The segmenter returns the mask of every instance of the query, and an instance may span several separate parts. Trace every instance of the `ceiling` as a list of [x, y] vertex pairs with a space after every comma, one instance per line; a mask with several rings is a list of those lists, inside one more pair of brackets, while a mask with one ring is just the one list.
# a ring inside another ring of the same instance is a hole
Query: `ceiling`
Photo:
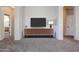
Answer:
[[9, 16], [14, 12], [14, 8], [13, 8], [9, 6], [5, 6], [7, 7], [2, 7], [2, 10], [5, 15], [9, 15]]

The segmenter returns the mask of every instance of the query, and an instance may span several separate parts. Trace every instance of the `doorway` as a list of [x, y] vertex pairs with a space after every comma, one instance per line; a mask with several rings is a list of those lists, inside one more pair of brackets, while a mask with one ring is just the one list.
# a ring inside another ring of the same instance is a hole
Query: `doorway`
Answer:
[[11, 28], [9, 15], [4, 14], [4, 32], [5, 38], [9, 38], [7, 37], [11, 36]]
[[4, 40], [6, 38], [10, 39], [14, 38], [11, 36], [14, 35], [14, 10], [15, 8], [11, 6], [3, 6], [2, 9], [3, 14], [4, 18], [4, 23], [3, 21], [4, 25], [4, 29], [3, 27], [4, 31]]
[[64, 37], [73, 38], [74, 40], [75, 29], [75, 25], [74, 12], [74, 7], [72, 6], [65, 6], [64, 9], [64, 15], [63, 20], [64, 18], [63, 23], [63, 29], [64, 33], [63, 31]]

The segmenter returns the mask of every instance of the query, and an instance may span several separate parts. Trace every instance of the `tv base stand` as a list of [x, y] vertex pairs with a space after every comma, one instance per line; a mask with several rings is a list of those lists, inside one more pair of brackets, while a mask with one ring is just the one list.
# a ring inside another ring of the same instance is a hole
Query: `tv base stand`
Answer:
[[53, 36], [53, 29], [49, 28], [27, 28], [25, 29], [24, 30], [24, 36], [28, 36], [26, 37], [31, 36]]

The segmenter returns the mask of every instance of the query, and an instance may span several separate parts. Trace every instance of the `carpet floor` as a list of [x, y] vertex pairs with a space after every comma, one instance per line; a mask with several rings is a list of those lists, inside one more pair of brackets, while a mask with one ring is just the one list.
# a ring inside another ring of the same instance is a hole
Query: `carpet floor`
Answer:
[[66, 38], [63, 40], [57, 40], [53, 38], [24, 38], [21, 40], [16, 40], [12, 43], [14, 44], [10, 44], [4, 43], [1, 41], [0, 42], [0, 52], [79, 52], [79, 41], [75, 40], [74, 40], [71, 38]]

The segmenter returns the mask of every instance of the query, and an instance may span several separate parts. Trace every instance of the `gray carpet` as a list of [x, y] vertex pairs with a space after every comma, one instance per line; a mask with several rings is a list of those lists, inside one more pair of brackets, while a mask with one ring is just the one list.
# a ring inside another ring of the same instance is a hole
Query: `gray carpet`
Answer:
[[79, 41], [75, 41], [75, 40], [68, 38], [70, 39], [66, 38], [63, 40], [58, 40], [51, 38], [24, 38], [24, 39], [16, 41], [15, 41], [13, 45], [6, 45], [2, 43], [0, 43], [0, 52], [4, 52], [2, 51], [7, 52], [78, 52], [79, 50]]

